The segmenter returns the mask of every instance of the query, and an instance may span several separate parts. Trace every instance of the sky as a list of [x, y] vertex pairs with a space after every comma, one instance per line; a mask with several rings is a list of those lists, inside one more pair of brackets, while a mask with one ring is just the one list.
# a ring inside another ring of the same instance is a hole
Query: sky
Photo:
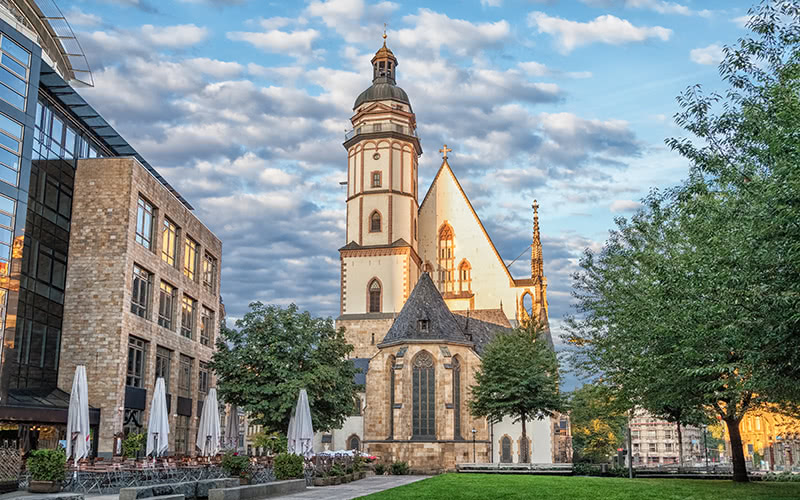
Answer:
[[[93, 72], [95, 86], [79, 91], [195, 208], [196, 215], [223, 241], [222, 294], [230, 323], [243, 315], [251, 301], [285, 305], [292, 303], [315, 314], [336, 317], [339, 309], [339, 248], [345, 244], [345, 193], [339, 182], [346, 178], [346, 152], [342, 145], [356, 96], [371, 84], [370, 58], [381, 45], [385, 22], [388, 44], [398, 59], [397, 84], [407, 91], [414, 109], [424, 153], [420, 159], [420, 198], [442, 162], [438, 150], [445, 142], [452, 150], [448, 160], [503, 258], [510, 264], [531, 242], [532, 199], [538, 199], [551, 324], [556, 342], [571, 308], [571, 277], [585, 248], [600, 250], [616, 217], [630, 216], [650, 189], [675, 185], [688, 173], [688, 163], [664, 145], [665, 138], [684, 135], [671, 119], [678, 108], [675, 97], [693, 83], [712, 90], [723, 88], [717, 69], [724, 48], [743, 36], [750, 2], [638, 0], [466, 0], [445, 2], [338, 0], [274, 2], [251, 0], [56, 0], [80, 41]], [[516, 278], [531, 272], [525, 255], [510, 267]]]

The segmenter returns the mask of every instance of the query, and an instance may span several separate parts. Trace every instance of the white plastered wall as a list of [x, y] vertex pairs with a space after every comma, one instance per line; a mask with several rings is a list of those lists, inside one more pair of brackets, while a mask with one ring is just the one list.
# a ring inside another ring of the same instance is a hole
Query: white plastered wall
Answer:
[[374, 276], [381, 282], [383, 295], [381, 312], [388, 313], [399, 312], [404, 302], [406, 262], [408, 256], [400, 254], [395, 255], [346, 257], [344, 259], [346, 282], [344, 294], [345, 303], [344, 314], [362, 314], [367, 312], [367, 286]]
[[[550, 417], [539, 420], [529, 420], [526, 425], [526, 433], [531, 442], [530, 463], [552, 464], [552, 430]], [[494, 425], [493, 436], [493, 463], [500, 463], [501, 455], [501, 439], [505, 435], [511, 438], [512, 463], [520, 463], [520, 449], [519, 445], [522, 434], [522, 427], [521, 422], [513, 423], [511, 418], [507, 417]]]

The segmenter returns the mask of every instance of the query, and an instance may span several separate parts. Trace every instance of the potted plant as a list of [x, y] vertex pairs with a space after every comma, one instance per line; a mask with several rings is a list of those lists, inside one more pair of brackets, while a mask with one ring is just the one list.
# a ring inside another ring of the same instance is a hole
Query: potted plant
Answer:
[[333, 484], [336, 485], [343, 483], [342, 479], [344, 475], [344, 471], [340, 464], [335, 464], [330, 468], [330, 473], [333, 478]]
[[60, 491], [62, 486], [65, 474], [66, 458], [65, 454], [62, 450], [44, 449], [31, 451], [27, 463], [27, 467], [31, 478], [28, 491], [36, 493], [55, 493]]
[[249, 484], [250, 476], [250, 461], [249, 456], [241, 455], [237, 452], [232, 452], [228, 451], [222, 458], [221, 465], [227, 477], [235, 478], [239, 478], [240, 484], [244, 485]]
[[129, 433], [122, 443], [122, 450], [124, 458], [137, 458], [144, 447], [146, 440], [146, 433]]

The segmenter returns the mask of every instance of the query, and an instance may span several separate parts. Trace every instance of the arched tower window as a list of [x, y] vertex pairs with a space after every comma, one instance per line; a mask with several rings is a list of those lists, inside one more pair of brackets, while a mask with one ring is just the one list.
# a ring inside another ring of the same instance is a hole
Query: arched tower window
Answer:
[[452, 396], [454, 415], [454, 439], [462, 439], [461, 428], [461, 368], [458, 356], [452, 359], [452, 386], [453, 392]]
[[389, 391], [388, 406], [388, 435], [387, 439], [391, 440], [394, 436], [394, 416], [395, 394], [395, 367], [396, 361], [394, 356], [390, 356], [388, 364], [388, 387]]
[[412, 424], [412, 434], [414, 438], [435, 439], [435, 411], [436, 407], [435, 390], [435, 363], [431, 354], [426, 351], [421, 351], [414, 359], [413, 363], [412, 390], [413, 407]]
[[381, 227], [382, 225], [381, 214], [376, 210], [371, 213], [370, 217], [369, 230], [371, 232], [381, 232], [382, 228]]
[[462, 292], [466, 292], [471, 291], [471, 265], [467, 259], [463, 259], [459, 265], [459, 290]]
[[454, 243], [454, 232], [452, 227], [448, 223], [444, 223], [439, 230], [438, 255], [440, 290], [444, 293], [455, 291], [455, 282], [454, 270], [455, 266]]
[[381, 312], [382, 294], [382, 288], [380, 283], [377, 279], [373, 279], [370, 283], [368, 287], [368, 312], [373, 313]]

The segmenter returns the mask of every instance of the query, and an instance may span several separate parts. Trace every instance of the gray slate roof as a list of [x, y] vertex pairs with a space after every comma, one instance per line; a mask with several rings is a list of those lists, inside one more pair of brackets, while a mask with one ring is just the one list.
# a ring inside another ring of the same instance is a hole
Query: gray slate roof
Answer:
[[353, 110], [365, 102], [387, 100], [395, 100], [407, 104], [411, 106], [409, 98], [406, 92], [401, 88], [393, 84], [387, 82], [381, 83], [375, 83], [360, 94], [354, 102]]
[[[428, 273], [423, 273], [405, 304], [381, 343], [381, 345], [409, 340], [442, 340], [470, 344], [461, 327], [445, 303], [439, 291], [434, 284]], [[428, 320], [428, 332], [420, 331], [419, 320]]]
[[500, 309], [487, 309], [483, 310], [463, 311], [454, 311], [454, 316], [462, 329], [473, 342], [475, 350], [478, 354], [482, 354], [484, 348], [494, 337], [499, 332], [510, 332], [512, 328], [504, 312]]

